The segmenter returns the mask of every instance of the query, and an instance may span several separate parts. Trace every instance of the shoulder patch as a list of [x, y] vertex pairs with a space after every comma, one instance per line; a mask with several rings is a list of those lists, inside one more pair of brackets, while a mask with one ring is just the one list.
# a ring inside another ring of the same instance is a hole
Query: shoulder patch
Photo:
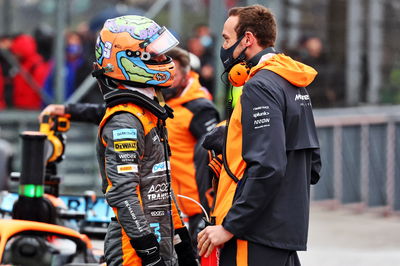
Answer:
[[115, 140], [120, 139], [137, 139], [137, 130], [135, 129], [127, 128], [123, 128], [121, 129], [117, 129], [112, 131], [113, 135], [113, 139]]

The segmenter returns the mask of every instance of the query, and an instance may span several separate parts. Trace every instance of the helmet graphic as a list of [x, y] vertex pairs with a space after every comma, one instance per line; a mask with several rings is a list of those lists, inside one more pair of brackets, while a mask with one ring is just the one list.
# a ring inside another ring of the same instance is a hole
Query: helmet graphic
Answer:
[[98, 37], [95, 49], [96, 61], [96, 68], [100, 70], [101, 74], [126, 84], [143, 86], [153, 86], [168, 87], [172, 84], [175, 70], [175, 66], [170, 58], [162, 62], [155, 61], [154, 57], [163, 54], [175, 46], [179, 43], [176, 39], [165, 27], [161, 27], [152, 20], [145, 17], [130, 15], [128, 16], [123, 16], [107, 20]]

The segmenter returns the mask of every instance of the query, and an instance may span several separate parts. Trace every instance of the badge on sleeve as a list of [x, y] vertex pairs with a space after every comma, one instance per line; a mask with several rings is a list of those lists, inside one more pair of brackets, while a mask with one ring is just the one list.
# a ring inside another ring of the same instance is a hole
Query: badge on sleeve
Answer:
[[113, 140], [124, 139], [137, 139], [137, 131], [136, 129], [128, 128], [123, 128], [121, 129], [117, 129], [112, 131], [113, 135]]
[[137, 149], [137, 141], [135, 140], [130, 140], [128, 141], [118, 141], [114, 142], [114, 150], [117, 151], [136, 151]]

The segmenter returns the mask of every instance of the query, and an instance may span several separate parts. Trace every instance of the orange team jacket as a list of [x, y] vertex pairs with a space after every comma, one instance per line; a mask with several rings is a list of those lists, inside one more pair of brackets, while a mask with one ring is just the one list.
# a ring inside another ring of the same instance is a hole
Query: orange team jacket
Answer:
[[[206, 167], [208, 158], [197, 160], [199, 156], [195, 155], [195, 150], [202, 149], [202, 147], [196, 146], [199, 139], [216, 125], [219, 119], [218, 112], [210, 100], [211, 96], [207, 90], [199, 84], [198, 74], [191, 72], [191, 77], [189, 83], [180, 96], [169, 100], [167, 104], [173, 108], [174, 112], [174, 118], [165, 120], [168, 131], [168, 138], [172, 154], [170, 158], [171, 165], [172, 185], [175, 194], [180, 208], [186, 215], [191, 216], [202, 212], [201, 208], [195, 203], [187, 199], [177, 196], [181, 195], [189, 197], [203, 204], [208, 204], [204, 198], [205, 190], [211, 186], [211, 179], [208, 171]], [[203, 153], [207, 156], [205, 149]], [[205, 165], [200, 165], [203, 161]]]

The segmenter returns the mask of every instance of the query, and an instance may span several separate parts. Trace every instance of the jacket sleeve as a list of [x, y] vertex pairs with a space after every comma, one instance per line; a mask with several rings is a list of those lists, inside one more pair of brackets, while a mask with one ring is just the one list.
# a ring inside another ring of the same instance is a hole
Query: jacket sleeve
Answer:
[[[140, 182], [140, 172], [142, 161], [141, 161], [144, 151], [144, 132], [143, 127], [138, 119], [130, 113], [120, 113], [113, 116], [107, 123], [102, 131], [102, 138], [106, 144], [105, 155], [105, 166], [108, 183], [109, 184], [105, 194], [105, 198], [115, 214], [119, 223], [130, 238], [138, 238], [151, 233], [149, 225], [144, 215], [138, 196], [138, 186]], [[127, 155], [133, 159], [131, 163], [119, 162], [120, 155]], [[124, 133], [123, 139], [120, 133]], [[125, 145], [125, 148], [121, 148], [121, 145]]]
[[193, 117], [189, 125], [189, 129], [193, 136], [198, 140], [203, 137], [206, 133], [210, 132], [217, 124], [219, 121], [219, 114], [217, 110], [211, 101], [204, 99], [200, 98], [186, 104], [185, 107], [192, 111]]
[[80, 122], [85, 122], [92, 123], [98, 125], [102, 119], [105, 113], [106, 108], [104, 104], [79, 103], [74, 103], [72, 104], [67, 104], [65, 107], [65, 112], [71, 115], [71, 121]]
[[313, 185], [317, 184], [320, 178], [321, 163], [320, 150], [321, 149], [314, 149], [312, 152], [312, 157], [311, 176], [311, 184]]
[[268, 88], [266, 84], [251, 81], [245, 85], [241, 99], [242, 113], [241, 119], [242, 127], [242, 156], [247, 165], [243, 178], [239, 181], [237, 190], [235, 196], [234, 202], [223, 223], [224, 228], [232, 233], [237, 237], [245, 235], [247, 229], [251, 228], [257, 218], [274, 198], [280, 188], [285, 172], [287, 161], [286, 155], [285, 132], [283, 117], [284, 104], [283, 95], [279, 95], [279, 91]]

